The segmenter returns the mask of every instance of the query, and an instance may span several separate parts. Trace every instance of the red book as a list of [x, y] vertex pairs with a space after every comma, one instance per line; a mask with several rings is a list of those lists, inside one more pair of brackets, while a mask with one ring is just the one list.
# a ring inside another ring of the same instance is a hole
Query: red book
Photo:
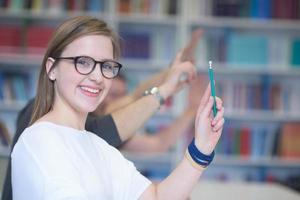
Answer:
[[250, 129], [246, 127], [245, 127], [241, 128], [241, 130], [240, 135], [241, 133], [240, 140], [241, 138], [240, 145], [240, 152], [241, 156], [249, 156], [250, 154]]
[[43, 53], [46, 48], [49, 41], [53, 34], [55, 29], [53, 27], [45, 26], [30, 26], [32, 27], [28, 27], [27, 32], [26, 39], [27, 53]]
[[299, 0], [274, 0], [273, 5], [273, 16], [274, 18], [289, 19], [296, 19], [299, 15]]
[[7, 25], [8, 26], [1, 25], [0, 28], [0, 46], [18, 47], [22, 46], [21, 45], [21, 28], [17, 26]]
[[71, 11], [75, 11], [76, 9], [76, 5], [75, 0], [68, 0], [66, 1], [67, 5], [67, 10]]
[[131, 5], [131, 0], [120, 0], [119, 3], [119, 12], [122, 13], [130, 13], [131, 11], [131, 7], [130, 9]]

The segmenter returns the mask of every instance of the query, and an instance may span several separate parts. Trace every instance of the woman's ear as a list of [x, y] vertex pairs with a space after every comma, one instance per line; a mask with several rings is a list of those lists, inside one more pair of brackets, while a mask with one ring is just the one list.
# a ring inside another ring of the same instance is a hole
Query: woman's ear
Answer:
[[46, 62], [46, 68], [47, 74], [49, 78], [51, 81], [55, 81], [56, 78], [55, 73], [55, 68], [53, 68], [55, 60], [53, 58], [49, 57]]

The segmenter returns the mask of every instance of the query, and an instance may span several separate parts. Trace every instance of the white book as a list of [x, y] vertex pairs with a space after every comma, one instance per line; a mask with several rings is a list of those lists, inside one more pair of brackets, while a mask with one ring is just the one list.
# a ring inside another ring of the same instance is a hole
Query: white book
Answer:
[[273, 36], [269, 38], [269, 50], [268, 54], [269, 58], [268, 57], [269, 63], [269, 67], [272, 69], [287, 69], [289, 65], [288, 63], [290, 52], [290, 42], [289, 38], [285, 35], [279, 35], [277, 36]]

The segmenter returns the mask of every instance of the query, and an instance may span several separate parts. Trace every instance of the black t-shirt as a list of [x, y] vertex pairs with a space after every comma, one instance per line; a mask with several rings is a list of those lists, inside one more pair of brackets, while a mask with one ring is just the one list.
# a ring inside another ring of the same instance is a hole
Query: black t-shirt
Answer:
[[[102, 117], [96, 117], [89, 114], [87, 118], [86, 125], [86, 130], [94, 133], [103, 139], [111, 145], [115, 147], [119, 147], [122, 142], [113, 119], [111, 115], [106, 115]], [[26, 106], [21, 110], [18, 116], [16, 126], [16, 132], [13, 139], [12, 150], [21, 134], [28, 125], [32, 114], [34, 104], [34, 100], [30, 100]], [[3, 187], [2, 196], [1, 200], [12, 200], [12, 196], [11, 173], [11, 161], [9, 157], [9, 161], [7, 169], [5, 181]]]

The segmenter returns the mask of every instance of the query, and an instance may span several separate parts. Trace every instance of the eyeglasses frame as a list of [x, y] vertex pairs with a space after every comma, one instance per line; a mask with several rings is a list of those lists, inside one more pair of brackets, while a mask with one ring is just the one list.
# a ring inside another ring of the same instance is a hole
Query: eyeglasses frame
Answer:
[[[75, 56], [73, 57], [56, 57], [55, 60], [65, 59], [69, 60], [73, 60], [74, 62], [74, 66], [77, 72], [82, 75], [88, 75], [92, 73], [95, 69], [96, 66], [99, 62], [100, 66], [100, 69], [101, 73], [103, 76], [104, 77], [108, 79], [112, 79], [116, 77], [119, 73], [122, 67], [122, 64], [116, 61], [112, 60], [98, 61], [93, 58], [89, 56]], [[79, 72], [78, 68], [77, 70], [77, 66], [76, 64], [78, 59], [83, 58], [81, 57], [85, 57], [93, 60], [94, 61], [94, 65], [92, 69], [89, 73], [83, 73]], [[118, 66], [118, 71], [116, 75], [112, 77], [108, 77], [104, 75], [102, 68], [102, 67], [105, 62], [113, 62], [117, 64]]]

